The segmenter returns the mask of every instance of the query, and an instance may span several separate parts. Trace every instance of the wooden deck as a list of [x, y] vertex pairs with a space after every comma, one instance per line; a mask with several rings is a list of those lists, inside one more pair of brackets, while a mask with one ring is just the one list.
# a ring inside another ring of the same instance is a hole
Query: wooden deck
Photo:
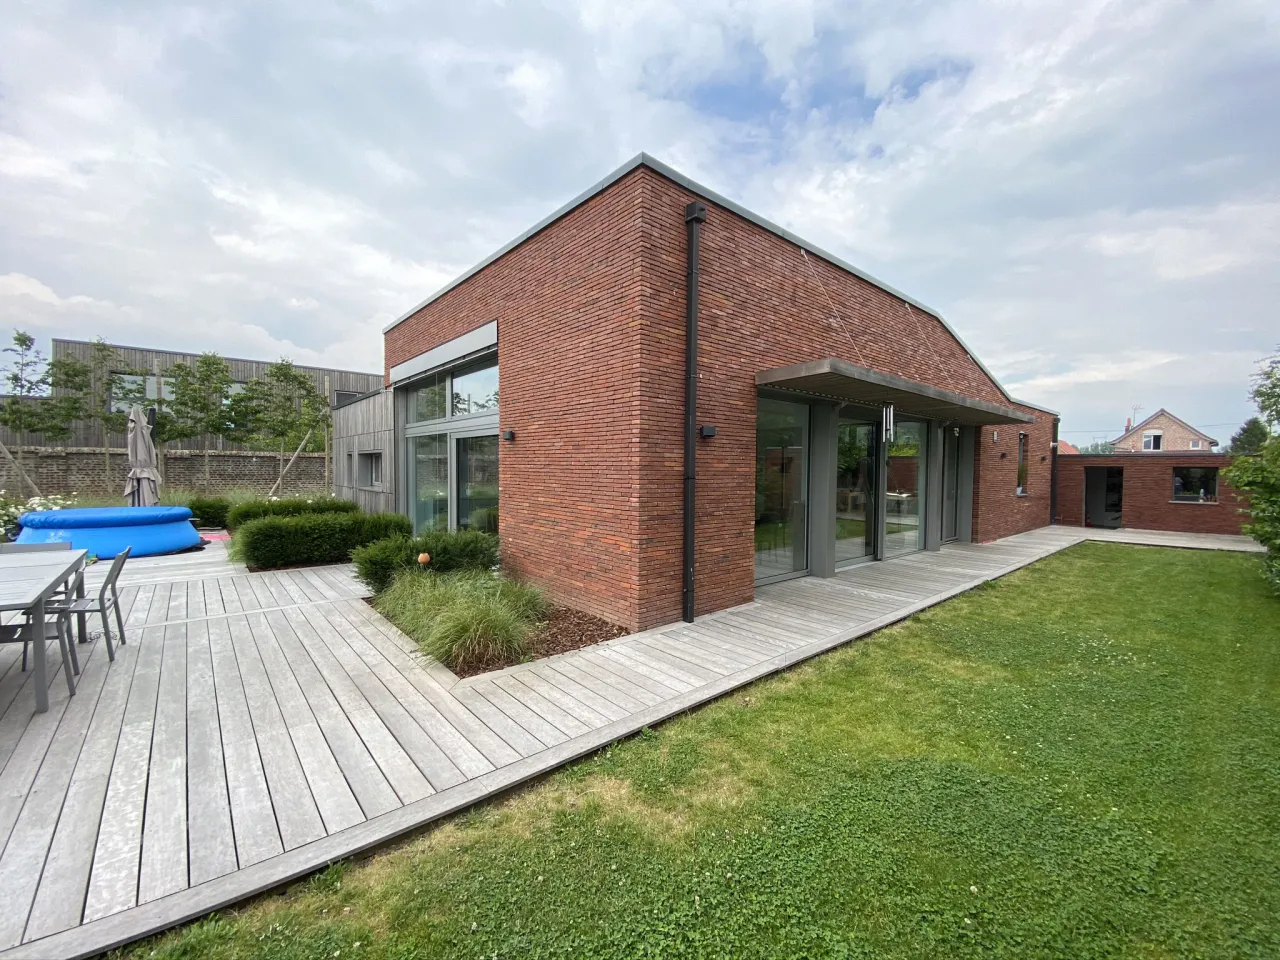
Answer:
[[[131, 562], [121, 583], [128, 641], [111, 664], [100, 641], [80, 647], [82, 674], [75, 698], [51, 676], [49, 713], [34, 714], [30, 674], [21, 672], [19, 647], [0, 647], [0, 887], [7, 905], [0, 918], [0, 956], [87, 956], [201, 915], [393, 838], [735, 688], [867, 633], [1087, 538], [1166, 543], [1172, 536], [1054, 527], [984, 545], [961, 545], [852, 569], [828, 580], [805, 578], [763, 587], [752, 604], [463, 681], [417, 654], [415, 647], [360, 599], [364, 592], [345, 566], [250, 574], [228, 562], [217, 546], [197, 555]], [[1240, 537], [1168, 544], [1241, 550]]]

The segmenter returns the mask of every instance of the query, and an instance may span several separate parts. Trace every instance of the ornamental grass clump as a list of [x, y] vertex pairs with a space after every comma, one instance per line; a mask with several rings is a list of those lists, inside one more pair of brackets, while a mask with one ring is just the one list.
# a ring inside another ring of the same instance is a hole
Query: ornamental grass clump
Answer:
[[474, 673], [525, 661], [530, 657], [529, 637], [550, 608], [538, 589], [486, 572], [465, 572], [438, 574], [412, 569], [400, 572], [375, 601], [375, 608], [418, 644], [423, 651], [457, 672]]

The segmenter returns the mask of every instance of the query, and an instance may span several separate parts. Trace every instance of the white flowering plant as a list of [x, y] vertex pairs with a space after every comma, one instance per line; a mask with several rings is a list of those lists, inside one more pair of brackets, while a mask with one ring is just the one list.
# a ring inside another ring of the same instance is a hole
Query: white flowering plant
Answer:
[[18, 518], [29, 512], [60, 510], [76, 506], [77, 501], [74, 493], [69, 496], [55, 495], [24, 498], [20, 495], [13, 495], [0, 488], [0, 526], [8, 540], [15, 540], [21, 529]]

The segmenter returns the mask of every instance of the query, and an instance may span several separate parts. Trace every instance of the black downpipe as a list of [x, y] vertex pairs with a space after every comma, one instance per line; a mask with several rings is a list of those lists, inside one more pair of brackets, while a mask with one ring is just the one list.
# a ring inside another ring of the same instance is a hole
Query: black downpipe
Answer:
[[1053, 420], [1051, 449], [1050, 453], [1051, 467], [1050, 506], [1050, 524], [1056, 523], [1058, 518], [1057, 504], [1058, 498], [1058, 450], [1060, 421], [1056, 416]]
[[695, 559], [695, 505], [697, 422], [698, 329], [699, 254], [701, 226], [706, 220], [706, 205], [694, 201], [685, 207], [685, 220], [687, 231], [687, 276], [686, 345], [684, 454], [682, 616], [685, 622], [693, 622], [695, 613], [694, 571]]

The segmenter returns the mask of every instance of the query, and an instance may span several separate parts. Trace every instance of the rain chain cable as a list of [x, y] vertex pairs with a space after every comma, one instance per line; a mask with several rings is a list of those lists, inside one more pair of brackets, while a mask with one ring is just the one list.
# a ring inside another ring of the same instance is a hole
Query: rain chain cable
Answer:
[[811, 274], [822, 291], [833, 313], [839, 322], [841, 328], [857, 354], [861, 363], [865, 367], [867, 363], [856, 341], [849, 330], [808, 257], [805, 249], [801, 245], [800, 250]]

